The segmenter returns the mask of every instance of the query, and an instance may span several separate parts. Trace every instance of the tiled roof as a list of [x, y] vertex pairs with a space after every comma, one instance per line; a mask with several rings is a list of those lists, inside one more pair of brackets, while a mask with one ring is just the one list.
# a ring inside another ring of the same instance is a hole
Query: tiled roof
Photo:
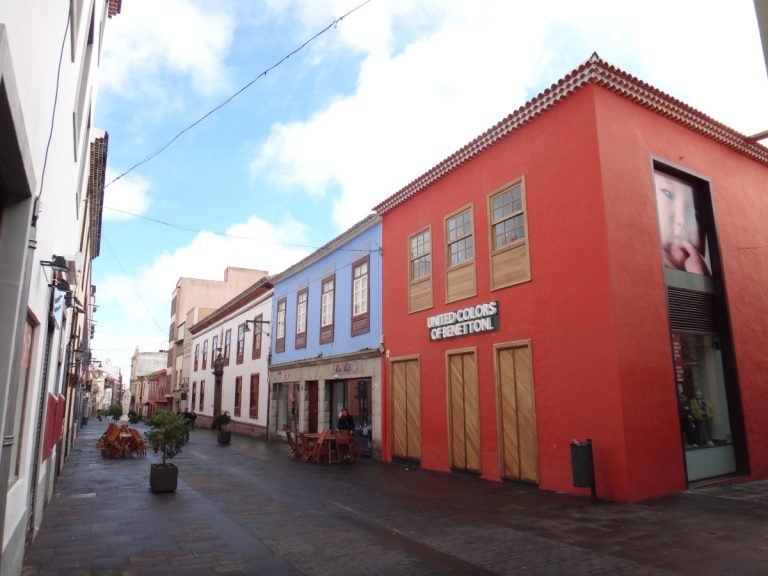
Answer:
[[90, 207], [89, 235], [92, 243], [91, 259], [98, 257], [100, 253], [100, 245], [103, 205], [108, 147], [108, 132], [101, 138], [95, 138], [90, 145], [90, 171], [87, 192], [87, 196]]
[[464, 163], [483, 152], [495, 143], [548, 110], [586, 85], [595, 84], [607, 89], [635, 103], [672, 120], [712, 140], [768, 166], [768, 148], [758, 144], [753, 140], [722, 124], [680, 101], [604, 61], [595, 52], [590, 59], [465, 146], [375, 207], [376, 212], [383, 214], [405, 201]]
[[298, 262], [281, 272], [272, 277], [273, 284], [280, 282], [301, 270], [309, 266], [331, 252], [364, 232], [379, 222], [379, 214], [373, 213], [367, 216]]
[[110, 18], [120, 13], [122, 0], [108, 0], [108, 17]]

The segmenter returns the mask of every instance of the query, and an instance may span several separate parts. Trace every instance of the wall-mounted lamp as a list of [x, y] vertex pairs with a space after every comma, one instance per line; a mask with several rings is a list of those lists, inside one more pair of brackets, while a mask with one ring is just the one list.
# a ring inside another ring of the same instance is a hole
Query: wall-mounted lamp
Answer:
[[69, 282], [64, 279], [60, 278], [58, 279], [54, 279], [49, 285], [49, 287], [54, 287], [60, 291], [65, 292], [72, 292]]
[[41, 266], [46, 266], [50, 267], [55, 272], [69, 272], [69, 267], [66, 258], [62, 256], [53, 255], [52, 260], [49, 261], [41, 260], [40, 263]]
[[80, 313], [84, 313], [84, 309], [82, 305], [76, 297], [69, 292], [65, 294], [64, 301], [66, 307], [71, 308]]
[[260, 324], [265, 324], [269, 325], [270, 323], [269, 321], [261, 320], [247, 320], [246, 319], [245, 324], [244, 332], [248, 332], [251, 330], [248, 325], [250, 323], [255, 324], [253, 325]]

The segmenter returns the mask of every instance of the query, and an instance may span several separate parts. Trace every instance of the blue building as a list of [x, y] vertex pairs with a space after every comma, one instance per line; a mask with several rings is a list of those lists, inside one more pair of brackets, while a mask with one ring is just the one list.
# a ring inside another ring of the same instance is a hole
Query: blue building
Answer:
[[296, 432], [317, 432], [335, 428], [341, 410], [347, 408], [354, 419], [357, 445], [373, 456], [379, 455], [381, 447], [381, 224], [378, 216], [373, 213], [292, 267], [273, 277], [274, 292], [271, 334], [272, 352], [270, 367], [270, 435], [283, 435], [286, 424]]

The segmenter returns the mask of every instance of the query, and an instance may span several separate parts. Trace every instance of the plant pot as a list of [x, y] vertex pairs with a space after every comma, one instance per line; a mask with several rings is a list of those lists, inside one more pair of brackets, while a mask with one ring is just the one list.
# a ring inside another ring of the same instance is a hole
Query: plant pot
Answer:
[[231, 431], [219, 430], [217, 432], [217, 439], [219, 444], [225, 445], [230, 444], [231, 440]]
[[161, 492], [175, 492], [177, 488], [178, 472], [178, 468], [173, 464], [151, 464], [150, 473], [150, 485], [151, 491], [156, 493]]

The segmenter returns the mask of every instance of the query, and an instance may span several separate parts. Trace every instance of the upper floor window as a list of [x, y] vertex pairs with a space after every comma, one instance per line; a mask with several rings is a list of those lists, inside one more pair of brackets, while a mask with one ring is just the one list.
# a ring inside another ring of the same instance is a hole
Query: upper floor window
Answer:
[[446, 299], [447, 303], [475, 296], [477, 292], [475, 265], [473, 219], [473, 208], [471, 204], [445, 217], [445, 242], [446, 264], [445, 272], [446, 278]]
[[252, 348], [252, 359], [256, 359], [261, 357], [262, 343], [263, 327], [263, 315], [259, 313], [254, 319], [253, 337]]
[[428, 229], [416, 234], [410, 238], [410, 280], [414, 281], [431, 275], [431, 247], [430, 230]]
[[525, 238], [526, 235], [521, 183], [513, 187], [491, 196], [491, 220], [493, 244], [493, 250]]
[[488, 210], [490, 243], [489, 244], [490, 259], [491, 289], [497, 289], [514, 285], [530, 280], [530, 266], [524, 180], [521, 178], [511, 183], [507, 184], [488, 195]]
[[411, 235], [408, 240], [409, 258], [408, 312], [414, 312], [433, 307], [432, 274], [432, 265], [431, 228], [427, 228]]
[[200, 346], [199, 343], [195, 345], [194, 360], [194, 371], [198, 371], [199, 353]]
[[334, 338], [334, 317], [335, 295], [335, 276], [331, 276], [324, 279], [321, 286], [321, 310], [320, 333], [320, 344], [332, 342]]
[[307, 319], [308, 297], [308, 288], [304, 288], [297, 293], [296, 324], [296, 337], [295, 348], [302, 348], [306, 347], [307, 341]]
[[472, 213], [471, 208], [468, 208], [448, 218], [446, 224], [447, 243], [448, 253], [448, 265], [453, 266], [474, 258], [474, 249], [472, 223]]
[[276, 331], [275, 352], [284, 352], [285, 350], [286, 317], [286, 307], [287, 299], [282, 297], [277, 304], [277, 320]]
[[245, 336], [245, 330], [246, 324], [245, 323], [238, 325], [237, 346], [237, 355], [236, 364], [242, 364], [244, 358]]
[[228, 366], [230, 361], [231, 345], [231, 329], [229, 329], [225, 332], [224, 343], [224, 349], [223, 353], [224, 365]]
[[212, 340], [211, 357], [211, 366], [214, 366], [214, 362], [218, 353], [220, 352], [218, 338], [218, 336], [213, 336]]
[[352, 325], [351, 332], [352, 336], [368, 332], [370, 328], [369, 301], [369, 255], [352, 265], [352, 291], [353, 295], [352, 312]]
[[203, 342], [202, 359], [202, 368], [204, 371], [207, 367], [208, 342], [208, 341], [207, 340]]

